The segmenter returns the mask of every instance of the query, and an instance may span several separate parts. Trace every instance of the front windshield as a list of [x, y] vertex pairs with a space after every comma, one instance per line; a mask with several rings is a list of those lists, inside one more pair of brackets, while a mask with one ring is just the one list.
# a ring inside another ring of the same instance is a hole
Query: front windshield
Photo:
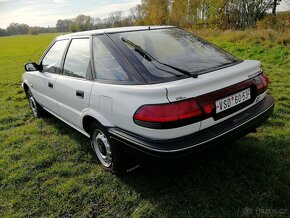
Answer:
[[[193, 35], [178, 28], [168, 28], [166, 29], [162, 29], [128, 32], [118, 33], [119, 40], [120, 39], [127, 39], [139, 46], [158, 61], [193, 73], [210, 70], [223, 66], [229, 65], [239, 60], [233, 56]], [[172, 77], [174, 73], [177, 77], [180, 73], [169, 69], [156, 63], [150, 63], [151, 61], [144, 57], [134, 50], [134, 47], [127, 43], [123, 42], [126, 46], [131, 49], [136, 56], [144, 65], [148, 70], [151, 73], [161, 77]], [[156, 72], [156, 66], [161, 70], [164, 72]], [[169, 74], [168, 71], [172, 71]]]

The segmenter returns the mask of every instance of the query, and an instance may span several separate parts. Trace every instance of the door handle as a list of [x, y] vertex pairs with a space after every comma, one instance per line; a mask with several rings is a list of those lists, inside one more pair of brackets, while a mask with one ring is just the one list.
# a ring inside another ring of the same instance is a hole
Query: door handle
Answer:
[[84, 91], [76, 90], [76, 96], [80, 98], [84, 98]]
[[48, 87], [53, 88], [53, 83], [52, 82], [48, 82]]

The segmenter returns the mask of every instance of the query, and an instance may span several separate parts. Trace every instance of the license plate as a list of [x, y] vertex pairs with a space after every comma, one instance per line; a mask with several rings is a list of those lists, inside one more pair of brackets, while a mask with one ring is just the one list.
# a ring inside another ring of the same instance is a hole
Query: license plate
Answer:
[[219, 113], [236, 106], [246, 101], [251, 98], [250, 89], [250, 88], [244, 90], [234, 94], [226, 97], [222, 99], [220, 99], [215, 102], [216, 106], [216, 113]]

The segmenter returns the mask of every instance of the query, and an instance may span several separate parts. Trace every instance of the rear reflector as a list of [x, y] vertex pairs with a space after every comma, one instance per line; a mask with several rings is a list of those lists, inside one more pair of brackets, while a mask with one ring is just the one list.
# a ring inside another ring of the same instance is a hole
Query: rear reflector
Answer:
[[[153, 125], [146, 125], [149, 123], [171, 123], [173, 128], [175, 122], [180, 123], [180, 121], [185, 120], [190, 120], [192, 124], [196, 119], [202, 115], [202, 111], [196, 101], [192, 98], [193, 99], [189, 99], [172, 103], [159, 104], [153, 105], [144, 105], [139, 108], [134, 115], [133, 119], [135, 123], [139, 125], [148, 127]], [[153, 126], [158, 126], [157, 124]], [[180, 126], [178, 125], [175, 127]]]

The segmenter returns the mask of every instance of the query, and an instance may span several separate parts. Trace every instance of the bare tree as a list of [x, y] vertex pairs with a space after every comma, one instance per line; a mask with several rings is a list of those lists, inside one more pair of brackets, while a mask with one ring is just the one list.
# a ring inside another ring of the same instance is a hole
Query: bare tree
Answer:
[[274, 0], [232, 0], [228, 3], [227, 10], [227, 22], [231, 24], [237, 28], [242, 28], [251, 27], [255, 26], [256, 22], [257, 21], [263, 18], [268, 10], [272, 8]]
[[276, 15], [277, 6], [279, 5], [282, 0], [273, 0], [273, 4], [272, 13], [274, 15]]
[[139, 4], [134, 7], [130, 9], [130, 16], [133, 21], [136, 22], [141, 20], [144, 19], [145, 16], [144, 11], [144, 5], [141, 5]]
[[109, 17], [110, 23], [111, 23], [113, 27], [120, 27], [122, 25], [122, 21], [123, 11], [113, 11], [115, 12], [111, 12], [109, 15]]

